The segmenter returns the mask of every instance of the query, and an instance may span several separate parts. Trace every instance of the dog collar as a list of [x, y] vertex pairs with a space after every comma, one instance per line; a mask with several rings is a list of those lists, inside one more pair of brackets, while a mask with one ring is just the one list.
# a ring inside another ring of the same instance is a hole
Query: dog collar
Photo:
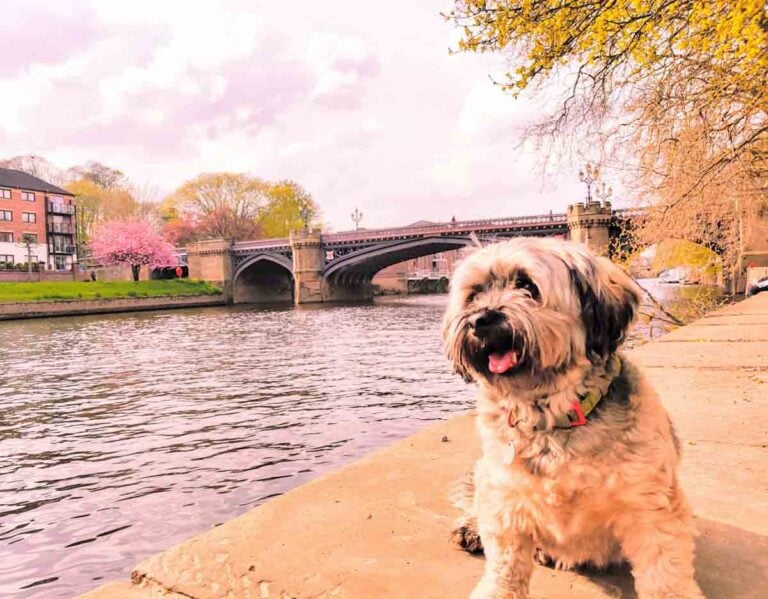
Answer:
[[[604, 397], [603, 393], [597, 389], [593, 389], [573, 401], [571, 410], [564, 414], [561, 414], [555, 417], [555, 428], [560, 429], [569, 429], [587, 424], [587, 418]], [[609, 361], [610, 369], [613, 374], [611, 381], [618, 375], [621, 370], [621, 360], [617, 354], [614, 354]], [[542, 431], [547, 429], [547, 420], [545, 415], [542, 411], [534, 427], [534, 431]], [[513, 412], [510, 407], [507, 420], [510, 427], [516, 427], [517, 421], [513, 421]]]

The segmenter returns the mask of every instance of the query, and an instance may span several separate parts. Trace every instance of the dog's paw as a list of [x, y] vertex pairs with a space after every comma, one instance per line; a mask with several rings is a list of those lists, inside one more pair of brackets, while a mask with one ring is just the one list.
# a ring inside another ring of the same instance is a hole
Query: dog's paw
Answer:
[[572, 570], [576, 567], [572, 564], [564, 562], [549, 554], [540, 548], [536, 548], [534, 552], [534, 561], [539, 565], [558, 570]]
[[476, 527], [470, 523], [459, 526], [452, 531], [451, 538], [452, 541], [464, 550], [472, 554], [479, 554], [483, 552], [483, 548], [481, 540]]
[[536, 548], [534, 552], [534, 559], [535, 563], [541, 566], [553, 568], [556, 563], [554, 559], [550, 555], [546, 553], [540, 548]]

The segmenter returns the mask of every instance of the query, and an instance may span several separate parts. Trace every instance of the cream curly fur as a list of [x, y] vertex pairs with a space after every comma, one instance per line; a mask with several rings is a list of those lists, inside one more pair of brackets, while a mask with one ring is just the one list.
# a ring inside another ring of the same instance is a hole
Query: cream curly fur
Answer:
[[[617, 370], [611, 358], [621, 344], [639, 300], [639, 289], [623, 271], [606, 259], [593, 256], [584, 246], [550, 239], [527, 238], [487, 246], [464, 261], [454, 275], [444, 328], [447, 353], [459, 374], [477, 383], [477, 427], [484, 451], [475, 468], [472, 482], [463, 486], [456, 503], [464, 510], [455, 532], [456, 539], [469, 550], [485, 549], [485, 572], [472, 594], [472, 599], [518, 599], [527, 598], [535, 551], [548, 555], [560, 568], [589, 563], [599, 567], [627, 559], [631, 564], [639, 599], [702, 598], [693, 574], [693, 531], [690, 512], [677, 480], [679, 450], [671, 423], [654, 390], [624, 355]], [[504, 374], [494, 374], [484, 367], [488, 349], [473, 330], [473, 318], [490, 310], [503, 314], [500, 337], [517, 347], [520, 365]], [[558, 416], [569, 411], [572, 401], [594, 388], [604, 396], [584, 427], [554, 428]], [[510, 461], [510, 443], [515, 455]]]

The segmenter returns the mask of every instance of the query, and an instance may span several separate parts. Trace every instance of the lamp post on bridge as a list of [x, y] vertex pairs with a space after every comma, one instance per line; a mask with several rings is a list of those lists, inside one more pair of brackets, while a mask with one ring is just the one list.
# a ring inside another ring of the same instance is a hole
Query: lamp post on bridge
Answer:
[[612, 194], [612, 188], [606, 185], [605, 181], [601, 181], [596, 187], [595, 194], [602, 202], [604, 206]]
[[579, 180], [587, 185], [587, 203], [591, 203], [592, 199], [592, 185], [599, 179], [600, 171], [599, 167], [588, 162], [585, 166], [585, 168], [579, 171]]
[[311, 217], [311, 211], [308, 206], [304, 205], [299, 209], [299, 215], [303, 223], [305, 231], [308, 230]]
[[363, 213], [360, 212], [357, 207], [356, 207], [354, 211], [351, 215], [351, 220], [354, 222], [355, 226], [355, 230], [359, 230], [359, 224], [361, 221], [363, 217]]
[[[587, 185], [586, 203], [578, 202], [568, 206], [566, 218], [569, 238], [574, 241], [585, 244], [595, 253], [599, 255], [608, 256], [610, 252], [610, 231], [612, 215], [612, 208], [607, 199], [613, 191], [601, 181], [600, 186], [596, 184], [600, 178], [600, 166], [588, 162], [578, 173], [580, 181]], [[595, 185], [595, 195], [604, 201], [593, 201], [593, 185]]]

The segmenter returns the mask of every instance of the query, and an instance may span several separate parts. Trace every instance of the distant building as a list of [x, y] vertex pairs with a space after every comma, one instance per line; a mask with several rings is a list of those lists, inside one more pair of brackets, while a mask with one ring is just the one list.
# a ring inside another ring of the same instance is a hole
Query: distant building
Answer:
[[38, 178], [18, 170], [0, 168], [0, 268], [8, 268], [28, 261], [27, 251], [21, 243], [25, 235], [32, 236], [34, 243], [32, 247], [32, 261], [45, 270], [70, 270], [76, 261], [76, 211], [73, 194]]

